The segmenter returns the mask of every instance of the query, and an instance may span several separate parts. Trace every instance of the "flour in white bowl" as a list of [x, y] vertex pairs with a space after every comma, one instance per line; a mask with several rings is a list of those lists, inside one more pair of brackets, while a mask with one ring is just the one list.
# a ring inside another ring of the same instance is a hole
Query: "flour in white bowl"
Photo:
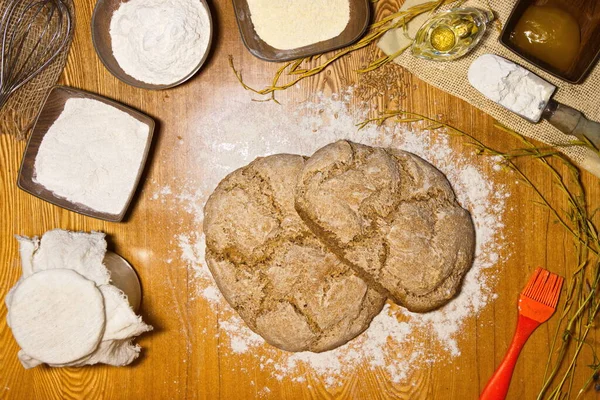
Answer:
[[38, 183], [58, 196], [100, 212], [115, 214], [121, 213], [135, 187], [137, 177], [143, 158], [149, 133], [149, 127], [121, 110], [96, 100], [77, 98], [72, 98], [66, 101], [64, 110], [45, 135], [40, 146], [35, 162], [34, 181]]
[[142, 82], [158, 85], [168, 85], [180, 81], [194, 71], [208, 50], [211, 30], [210, 18], [207, 9], [200, 0], [132, 0], [121, 4], [112, 16], [110, 28], [113, 55], [125, 73]]
[[348, 0], [248, 0], [248, 5], [254, 30], [263, 41], [276, 49], [289, 50], [313, 44], [333, 38], [342, 33], [348, 24], [350, 17], [350, 6]]

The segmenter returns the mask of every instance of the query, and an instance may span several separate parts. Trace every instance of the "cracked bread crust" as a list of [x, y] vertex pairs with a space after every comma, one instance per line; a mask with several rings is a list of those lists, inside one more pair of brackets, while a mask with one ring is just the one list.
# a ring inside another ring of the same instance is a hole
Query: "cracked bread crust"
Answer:
[[355, 272], [325, 247], [300, 218], [294, 208], [294, 196], [297, 179], [305, 164], [303, 156], [282, 154], [257, 159], [248, 165], [235, 171], [222, 180], [209, 199], [205, 207], [204, 231], [206, 236], [206, 261], [223, 295], [253, 331], [261, 335], [268, 343], [285, 350], [322, 352], [344, 344], [364, 331], [383, 306], [385, 298], [359, 278]]
[[429, 163], [410, 153], [393, 149], [376, 148], [339, 140], [319, 150], [307, 162], [298, 184], [295, 206], [300, 216], [327, 246], [357, 271], [370, 285], [411, 311], [424, 312], [437, 308], [446, 303], [458, 293], [463, 278], [474, 260], [475, 234], [470, 214], [457, 203], [454, 192], [444, 175]]

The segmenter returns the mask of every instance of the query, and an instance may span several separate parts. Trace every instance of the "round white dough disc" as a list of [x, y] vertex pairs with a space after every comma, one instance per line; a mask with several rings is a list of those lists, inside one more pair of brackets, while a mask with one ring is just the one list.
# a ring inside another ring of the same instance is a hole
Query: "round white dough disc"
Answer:
[[14, 337], [25, 353], [31, 357], [48, 364], [60, 364], [73, 362], [92, 353], [98, 346], [103, 335], [105, 324], [104, 300], [101, 293], [94, 283], [71, 269], [54, 269], [38, 272], [25, 279], [15, 288], [10, 307], [9, 316]]

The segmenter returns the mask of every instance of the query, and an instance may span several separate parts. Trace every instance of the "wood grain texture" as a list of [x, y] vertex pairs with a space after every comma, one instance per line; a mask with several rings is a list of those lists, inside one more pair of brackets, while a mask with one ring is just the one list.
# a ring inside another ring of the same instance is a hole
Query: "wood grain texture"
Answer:
[[[123, 223], [103, 222], [56, 207], [16, 188], [18, 169], [26, 144], [0, 134], [0, 300], [19, 278], [17, 243], [13, 234], [38, 235], [50, 229], [101, 230], [109, 235], [111, 248], [135, 266], [143, 285], [142, 315], [156, 330], [139, 338], [143, 351], [141, 358], [126, 369], [103, 366], [56, 369], [41, 367], [25, 371], [17, 360], [17, 346], [6, 323], [6, 307], [0, 306], [0, 399], [286, 399], [476, 399], [510, 343], [517, 316], [515, 299], [535, 267], [542, 266], [567, 276], [574, 271], [575, 262], [572, 241], [544, 209], [534, 205], [535, 195], [508, 172], [487, 172], [510, 192], [504, 223], [511, 256], [497, 268], [496, 298], [479, 316], [467, 320], [459, 339], [461, 356], [416, 370], [404, 384], [394, 384], [383, 370], [358, 369], [332, 390], [306, 370], [304, 383], [278, 379], [258, 366], [254, 355], [229, 353], [220, 345], [225, 335], [219, 336], [218, 316], [206, 302], [197, 298], [188, 270], [165, 261], [174, 253], [173, 232], [193, 228], [194, 224], [166, 210], [161, 202], [149, 200], [156, 190], [185, 176], [186, 171], [196, 168], [195, 156], [205, 150], [194, 139], [199, 115], [228, 106], [231, 97], [243, 92], [227, 64], [230, 53], [250, 84], [268, 83], [277, 67], [250, 56], [240, 39], [230, 0], [208, 1], [215, 21], [214, 47], [201, 72], [188, 83], [168, 91], [152, 92], [127, 86], [112, 76], [101, 64], [93, 49], [89, 26], [95, 0], [77, 0], [77, 33], [61, 83], [103, 95], [139, 110], [156, 119], [158, 127], [146, 170], [131, 209]], [[337, 92], [350, 84], [355, 84], [355, 102], [366, 101], [374, 111], [399, 107], [441, 119], [471, 133], [491, 146], [505, 149], [519, 145], [493, 126], [493, 119], [460, 100], [431, 87], [392, 64], [363, 77], [353, 72], [380, 54], [372, 46], [330, 67], [323, 73], [280, 95], [283, 101], [303, 99], [313, 91]], [[545, 360], [556, 325], [555, 318], [532, 335], [519, 360], [508, 399], [534, 399], [542, 381]], [[548, 174], [533, 163], [522, 162], [521, 167], [560, 205], [561, 195]], [[583, 177], [593, 209], [600, 204], [600, 181], [585, 173]], [[455, 152], [477, 164], [484, 165], [459, 138], [450, 139]], [[396, 10], [401, 1], [379, 0], [374, 17], [378, 19]], [[573, 381], [578, 388], [587, 377], [579, 373]]]

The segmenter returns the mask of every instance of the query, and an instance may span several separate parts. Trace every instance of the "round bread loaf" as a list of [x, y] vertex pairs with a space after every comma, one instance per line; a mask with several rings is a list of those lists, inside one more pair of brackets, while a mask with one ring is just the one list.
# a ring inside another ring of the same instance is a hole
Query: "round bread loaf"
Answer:
[[342, 345], [363, 332], [382, 308], [386, 298], [369, 287], [355, 272], [325, 247], [300, 218], [294, 208], [295, 185], [305, 163], [304, 156], [282, 154], [257, 159], [247, 166], [235, 171], [222, 180], [205, 205], [204, 231], [206, 236], [206, 261], [223, 295], [253, 331], [259, 334], [269, 343], [284, 350], [321, 352]]
[[454, 192], [444, 175], [429, 163], [410, 153], [392, 149], [376, 148], [340, 140], [317, 151], [307, 162], [298, 184], [296, 206], [298, 213], [320, 239], [341, 258], [351, 265], [368, 283], [411, 311], [424, 312], [437, 308], [451, 299], [459, 290], [462, 279], [472, 264], [474, 254], [475, 234], [470, 214], [457, 203]]

